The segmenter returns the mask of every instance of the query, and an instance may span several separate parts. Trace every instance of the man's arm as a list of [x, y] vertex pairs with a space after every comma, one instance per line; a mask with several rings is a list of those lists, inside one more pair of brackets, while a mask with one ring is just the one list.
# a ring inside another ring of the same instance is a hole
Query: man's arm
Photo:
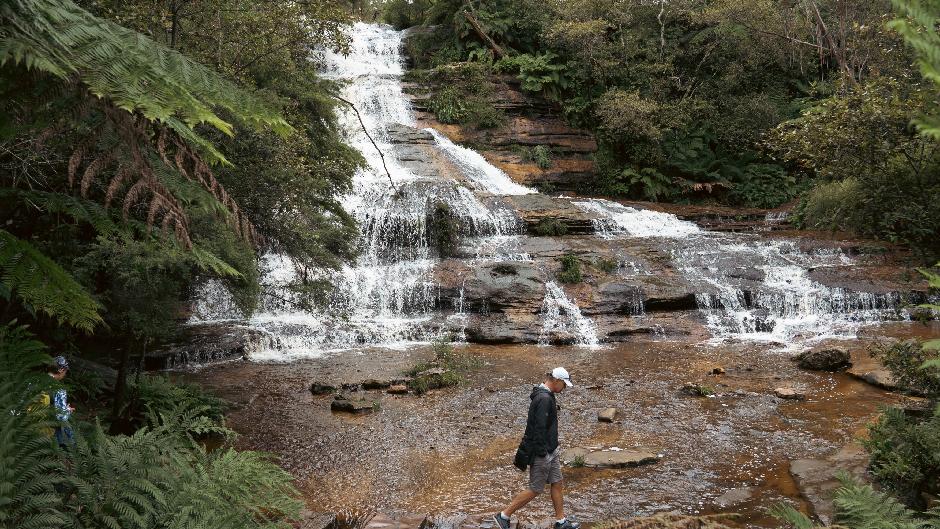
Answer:
[[541, 457], [547, 455], [548, 451], [548, 434], [547, 430], [549, 411], [549, 407], [551, 399], [545, 396], [539, 396], [534, 400], [531, 412], [533, 414], [532, 421], [533, 425], [532, 436], [532, 446], [534, 454]]

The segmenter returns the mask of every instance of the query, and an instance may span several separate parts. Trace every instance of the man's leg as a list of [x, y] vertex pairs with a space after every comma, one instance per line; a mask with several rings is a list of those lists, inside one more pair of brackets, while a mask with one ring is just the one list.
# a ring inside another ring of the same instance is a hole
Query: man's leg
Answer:
[[502, 511], [504, 515], [508, 517], [512, 515], [515, 511], [524, 506], [537, 496], [537, 493], [528, 489], [522, 492], [521, 492], [515, 496], [508, 507]]
[[552, 483], [550, 487], [550, 493], [555, 513], [556, 519], [560, 520], [565, 518], [563, 503], [563, 481], [557, 481], [559, 482]]

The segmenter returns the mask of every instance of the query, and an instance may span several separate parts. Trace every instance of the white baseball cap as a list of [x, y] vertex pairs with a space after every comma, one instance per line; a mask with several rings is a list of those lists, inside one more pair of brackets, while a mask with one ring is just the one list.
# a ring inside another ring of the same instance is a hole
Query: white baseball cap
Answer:
[[570, 379], [570, 375], [568, 371], [563, 367], [556, 367], [551, 371], [551, 376], [556, 379], [563, 380], [568, 388], [573, 386], [573, 385]]

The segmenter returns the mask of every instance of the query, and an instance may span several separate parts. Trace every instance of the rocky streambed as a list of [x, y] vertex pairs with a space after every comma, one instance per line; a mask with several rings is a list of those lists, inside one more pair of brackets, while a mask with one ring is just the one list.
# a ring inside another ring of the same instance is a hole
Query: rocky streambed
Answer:
[[[391, 380], [432, 355], [428, 348], [347, 351], [287, 364], [229, 363], [183, 374], [235, 403], [228, 421], [240, 434], [240, 447], [270, 451], [294, 474], [311, 510], [329, 512], [433, 513], [439, 515], [491, 512], [524, 486], [524, 475], [512, 467], [511, 458], [524, 426], [529, 391], [549, 366], [564, 365], [571, 371], [577, 386], [559, 396], [562, 445], [597, 451], [641, 451], [656, 455], [656, 462], [623, 468], [565, 467], [568, 508], [586, 521], [617, 519], [666, 511], [685, 513], [739, 512], [743, 526], [773, 527], [763, 509], [782, 500], [825, 517], [835, 468], [863, 471], [865, 455], [853, 441], [884, 405], [912, 403], [908, 398], [868, 384], [848, 374], [803, 370], [788, 355], [749, 345], [713, 346], [673, 341], [633, 341], [600, 348], [466, 345], [458, 349], [483, 361], [459, 387], [431, 391], [423, 396], [390, 394], [384, 389], [351, 391], [379, 403], [372, 413], [359, 415], [331, 411], [332, 394], [312, 395], [310, 384], [351, 387], [368, 380]], [[915, 327], [899, 323], [880, 330], [898, 336], [939, 334], [938, 326]], [[552, 514], [547, 496], [519, 515], [534, 522]], [[865, 347], [875, 339], [864, 337], [848, 345], [856, 362], [866, 359]], [[806, 398], [792, 401], [774, 395], [777, 387], [795, 388]], [[709, 388], [710, 396], [692, 396], [682, 388], [689, 383]], [[598, 421], [598, 414], [608, 407], [618, 410], [612, 422]]]

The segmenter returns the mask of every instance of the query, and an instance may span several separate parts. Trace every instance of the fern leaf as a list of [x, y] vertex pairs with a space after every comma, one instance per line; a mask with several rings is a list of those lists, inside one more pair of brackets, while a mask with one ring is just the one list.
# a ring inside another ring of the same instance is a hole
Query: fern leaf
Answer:
[[0, 280], [8, 293], [15, 293], [27, 307], [36, 312], [42, 312], [55, 319], [61, 324], [65, 323], [90, 333], [102, 320], [98, 312], [99, 305], [84, 288], [75, 281], [66, 271], [27, 242], [18, 239], [5, 230], [0, 230]]

